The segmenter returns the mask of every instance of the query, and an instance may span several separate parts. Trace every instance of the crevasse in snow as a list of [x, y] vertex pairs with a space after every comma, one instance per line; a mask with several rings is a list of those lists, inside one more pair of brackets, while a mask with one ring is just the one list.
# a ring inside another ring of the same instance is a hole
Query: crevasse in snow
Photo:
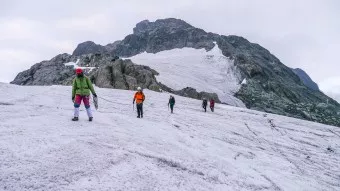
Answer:
[[188, 48], [175, 49], [164, 51], [154, 54], [145, 52], [129, 58], [135, 63], [137, 64], [149, 66], [161, 74], [156, 78], [159, 81], [173, 89], [178, 90], [187, 87], [191, 87], [196, 89], [199, 91], [204, 91], [212, 93], [217, 93], [221, 101], [230, 105], [242, 107], [245, 107], [241, 100], [237, 99], [234, 95], [240, 88], [240, 75], [236, 67], [233, 63], [233, 61], [223, 55], [217, 44], [215, 42], [215, 47], [211, 50]]

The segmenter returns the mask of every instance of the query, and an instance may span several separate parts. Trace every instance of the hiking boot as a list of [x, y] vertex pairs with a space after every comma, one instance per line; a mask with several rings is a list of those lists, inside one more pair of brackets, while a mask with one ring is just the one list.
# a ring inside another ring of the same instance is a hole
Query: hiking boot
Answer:
[[93, 117], [89, 117], [89, 121], [92, 122], [93, 121]]
[[141, 115], [141, 118], [143, 118], [143, 115]]
[[140, 118], [140, 116], [137, 116], [137, 118]]
[[79, 118], [78, 117], [74, 117], [73, 119], [72, 117], [72, 121], [79, 121]]

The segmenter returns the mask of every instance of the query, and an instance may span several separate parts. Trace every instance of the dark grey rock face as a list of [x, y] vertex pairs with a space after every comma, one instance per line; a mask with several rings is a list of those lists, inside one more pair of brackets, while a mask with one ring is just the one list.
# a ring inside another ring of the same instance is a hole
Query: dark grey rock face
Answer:
[[111, 52], [117, 48], [117, 46], [123, 41], [116, 41], [113, 43], [107, 44], [105, 47], [108, 52]]
[[301, 80], [306, 86], [313, 90], [320, 91], [319, 87], [318, 86], [310, 77], [305, 71], [299, 68], [295, 68], [297, 69], [292, 69], [292, 70]]
[[147, 41], [145, 51], [151, 53], [156, 53], [164, 50], [168, 50], [176, 48], [190, 47], [195, 48], [204, 48], [208, 50], [212, 49], [214, 46], [213, 39], [209, 38], [210, 36], [204, 30], [196, 28], [181, 20], [175, 19], [166, 19], [162, 20], [158, 20], [154, 22], [144, 21], [136, 25], [134, 29], [134, 35], [145, 37]]
[[340, 108], [338, 103], [321, 92], [311, 89], [304, 84], [301, 80], [291, 69], [284, 65], [274, 56], [268, 51], [256, 44], [251, 43], [240, 37], [228, 37], [222, 36], [218, 43], [222, 50], [224, 55], [227, 55], [233, 59], [235, 64], [239, 69], [243, 77], [247, 79], [247, 83], [241, 86], [241, 89], [237, 92], [235, 96], [244, 102], [247, 107], [253, 109], [292, 117], [309, 120], [332, 125], [340, 126], [340, 120], [338, 112]]

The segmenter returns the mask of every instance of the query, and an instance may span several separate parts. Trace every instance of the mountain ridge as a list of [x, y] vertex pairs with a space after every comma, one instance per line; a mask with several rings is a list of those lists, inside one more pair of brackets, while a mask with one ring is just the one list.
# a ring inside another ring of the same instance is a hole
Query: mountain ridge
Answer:
[[[140, 54], [144, 52], [156, 54], [160, 52], [174, 49], [189, 48], [211, 50], [217, 44], [223, 55], [232, 60], [234, 64], [238, 69], [241, 76], [239, 83], [246, 79], [247, 83], [242, 85], [239, 91], [235, 93], [235, 97], [241, 100], [248, 108], [283, 115], [339, 126], [340, 122], [338, 111], [340, 110], [340, 104], [322, 93], [322, 92], [311, 89], [304, 84], [300, 77], [293, 72], [290, 68], [286, 66], [277, 58], [266, 49], [258, 44], [252, 43], [245, 38], [233, 35], [228, 36], [207, 32], [201, 29], [196, 28], [182, 20], [171, 18], [169, 19], [160, 19], [153, 22], [145, 20], [137, 24], [132, 34], [128, 35], [122, 40], [104, 46], [96, 44], [92, 42], [80, 43], [73, 53], [73, 56], [84, 56], [88, 54], [106, 56], [131, 57]], [[19, 79], [13, 83], [22, 84]]]
[[296, 69], [292, 69], [295, 74], [299, 76], [303, 83], [308, 87], [314, 90], [319, 91], [320, 91], [318, 84], [314, 82], [311, 78], [305, 71], [300, 68], [294, 68]]

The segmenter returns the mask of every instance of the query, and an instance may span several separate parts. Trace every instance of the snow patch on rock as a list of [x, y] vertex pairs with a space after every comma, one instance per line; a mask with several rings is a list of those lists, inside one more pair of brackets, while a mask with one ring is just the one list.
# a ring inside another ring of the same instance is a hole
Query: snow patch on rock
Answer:
[[97, 67], [87, 67], [79, 66], [79, 62], [81, 60], [79, 59], [75, 62], [70, 62], [63, 64], [66, 66], [73, 66], [74, 69], [79, 68], [80, 68], [87, 71], [88, 72], [90, 72], [96, 68]]
[[246, 77], [242, 82], [241, 84], [243, 85], [247, 84], [247, 82]]

